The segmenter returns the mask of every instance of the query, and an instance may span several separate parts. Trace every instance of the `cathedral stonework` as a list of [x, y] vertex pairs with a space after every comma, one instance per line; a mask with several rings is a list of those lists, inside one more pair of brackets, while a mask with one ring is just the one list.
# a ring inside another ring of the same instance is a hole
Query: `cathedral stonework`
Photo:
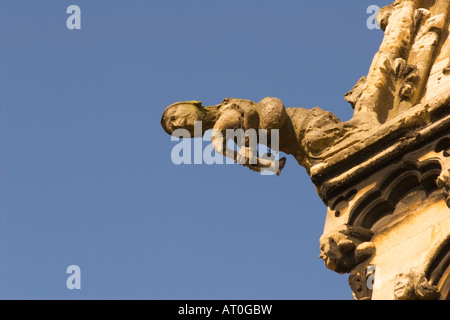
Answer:
[[[380, 299], [413, 300], [450, 299], [450, 16], [450, 0], [398, 0], [380, 11], [379, 22], [385, 36], [366, 76], [361, 78], [345, 97], [354, 109], [353, 119], [343, 123], [332, 113], [320, 109], [286, 108], [278, 98], [266, 98], [259, 102], [240, 99], [225, 99], [220, 105], [205, 107], [198, 101], [181, 102], [168, 106], [160, 122], [167, 133], [174, 134], [178, 128], [192, 131], [195, 121], [202, 121], [204, 130], [213, 129], [213, 145], [215, 150], [256, 171], [274, 169], [279, 175], [286, 159], [276, 160], [257, 159], [253, 164], [250, 160], [253, 154], [245, 144], [238, 152], [226, 152], [226, 139], [214, 139], [214, 132], [223, 133], [228, 129], [279, 130], [278, 150], [291, 155], [307, 170], [324, 204], [328, 207], [323, 235], [320, 239], [320, 256], [331, 271], [349, 274], [349, 282], [354, 298], [359, 300]], [[272, 148], [270, 139], [266, 144]]]

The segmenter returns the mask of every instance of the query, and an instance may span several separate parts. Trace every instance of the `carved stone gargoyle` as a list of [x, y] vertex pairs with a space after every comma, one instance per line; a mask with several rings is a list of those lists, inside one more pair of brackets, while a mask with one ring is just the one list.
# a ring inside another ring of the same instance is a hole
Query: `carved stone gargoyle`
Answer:
[[395, 280], [394, 295], [396, 300], [434, 300], [439, 297], [439, 293], [436, 286], [433, 286], [427, 279], [425, 273], [412, 269], [411, 269], [406, 272], [398, 274]]
[[[226, 131], [240, 129], [245, 130], [254, 129], [257, 133], [261, 128], [268, 131], [279, 130], [278, 150], [269, 141], [268, 146], [277, 151], [281, 151], [294, 156], [300, 165], [309, 170], [312, 158], [320, 154], [322, 150], [330, 146], [349, 129], [339, 119], [330, 112], [325, 111], [317, 107], [310, 110], [301, 108], [285, 108], [284, 104], [277, 98], [267, 97], [257, 103], [243, 99], [227, 98], [217, 106], [204, 107], [200, 101], [191, 101], [175, 103], [170, 106], [164, 111], [161, 121], [162, 128], [169, 134], [176, 135], [177, 129], [184, 129], [188, 131], [191, 137], [195, 137], [194, 126], [196, 121], [202, 123], [202, 135], [208, 130], [213, 129], [212, 142], [215, 149], [218, 153], [232, 158], [237, 161], [239, 153], [230, 152], [226, 148], [226, 142], [222, 137], [226, 137]], [[255, 171], [260, 171], [272, 165], [263, 163], [263, 159], [258, 158], [258, 163], [253, 164], [249, 163], [250, 156], [247, 151], [246, 161], [241, 162]], [[248, 147], [242, 146], [241, 150]]]
[[345, 225], [329, 233], [323, 235], [320, 239], [320, 247], [321, 253], [319, 257], [323, 259], [328, 269], [340, 273], [348, 273], [357, 265], [363, 262], [372, 256], [375, 252], [375, 246], [370, 241], [373, 235], [372, 231], [359, 227], [354, 227]]

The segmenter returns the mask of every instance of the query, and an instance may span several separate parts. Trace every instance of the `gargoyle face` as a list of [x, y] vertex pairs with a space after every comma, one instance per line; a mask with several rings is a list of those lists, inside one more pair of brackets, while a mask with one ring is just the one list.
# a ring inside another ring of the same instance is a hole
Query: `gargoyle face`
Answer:
[[194, 125], [196, 121], [203, 121], [202, 103], [198, 101], [193, 101], [191, 102], [182, 102], [173, 104], [166, 109], [162, 115], [161, 124], [163, 128], [168, 134], [173, 135], [177, 129], [187, 129], [193, 138], [194, 134]]
[[326, 267], [331, 270], [336, 271], [338, 268], [339, 261], [343, 260], [343, 256], [339, 249], [339, 248], [334, 238], [330, 237], [328, 238], [321, 238], [320, 243], [320, 249], [321, 253], [320, 253], [319, 257], [324, 260]]
[[414, 294], [414, 284], [412, 279], [406, 274], [399, 274], [397, 277], [394, 287], [394, 294], [397, 300], [406, 300], [411, 299]]
[[349, 272], [358, 264], [366, 260], [375, 253], [375, 245], [370, 241], [373, 235], [371, 231], [363, 228], [344, 225], [335, 229], [334, 230], [323, 235], [320, 239], [320, 247], [321, 253], [319, 257], [323, 259], [327, 268], [339, 273], [345, 273]]

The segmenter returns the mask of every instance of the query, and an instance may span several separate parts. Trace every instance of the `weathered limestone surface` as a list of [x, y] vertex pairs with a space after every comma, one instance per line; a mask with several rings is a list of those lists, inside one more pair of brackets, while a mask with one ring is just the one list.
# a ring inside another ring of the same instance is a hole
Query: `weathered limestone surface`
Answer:
[[[294, 156], [298, 163], [306, 168], [324, 203], [328, 208], [323, 235], [320, 239], [320, 255], [328, 268], [339, 273], [349, 273], [349, 282], [355, 299], [365, 300], [370, 299], [450, 299], [450, 16], [450, 0], [399, 0], [382, 9], [379, 19], [385, 36], [367, 74], [344, 96], [354, 109], [354, 116], [349, 122], [342, 122], [331, 113], [321, 109], [285, 108], [282, 102], [275, 98], [266, 98], [257, 103], [241, 99], [226, 99], [218, 106], [206, 107], [196, 101], [177, 103], [167, 107], [160, 122], [167, 133], [174, 134], [180, 127], [192, 132], [195, 121], [202, 121], [204, 130], [212, 129], [222, 133], [227, 129], [263, 129], [280, 131], [278, 150]], [[276, 167], [280, 173], [286, 159], [280, 164], [261, 159], [255, 164], [250, 163], [251, 153], [245, 145], [236, 153], [226, 153], [223, 139], [217, 139], [213, 144], [216, 151], [233, 158], [253, 170], [260, 171]]]
[[367, 77], [363, 77], [345, 97], [355, 108], [354, 120], [360, 118], [370, 122], [373, 127], [358, 131], [358, 138], [347, 137], [324, 151], [318, 161], [312, 163], [310, 173], [328, 210], [321, 246], [334, 237], [335, 230], [343, 226], [368, 229], [374, 234], [369, 242], [374, 253], [363, 262], [356, 260], [350, 272], [349, 283], [356, 299], [450, 299], [450, 71], [450, 50], [449, 25], [450, 1], [397, 1], [382, 10], [381, 16], [382, 26], [385, 30], [385, 37], [379, 51], [374, 58]]

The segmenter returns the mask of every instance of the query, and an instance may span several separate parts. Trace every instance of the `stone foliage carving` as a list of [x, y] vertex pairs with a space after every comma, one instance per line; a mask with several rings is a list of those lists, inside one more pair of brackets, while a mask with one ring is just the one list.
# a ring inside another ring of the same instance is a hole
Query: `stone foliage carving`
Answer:
[[450, 2], [446, 0], [431, 1], [421, 0], [397, 0], [392, 4], [382, 9], [380, 14], [381, 26], [385, 33], [381, 46], [373, 61], [363, 89], [358, 100], [353, 102], [355, 109], [355, 116], [361, 115], [371, 117], [373, 121], [383, 123], [414, 106], [421, 101], [430, 72], [438, 52], [442, 33], [447, 20], [450, 7]]

